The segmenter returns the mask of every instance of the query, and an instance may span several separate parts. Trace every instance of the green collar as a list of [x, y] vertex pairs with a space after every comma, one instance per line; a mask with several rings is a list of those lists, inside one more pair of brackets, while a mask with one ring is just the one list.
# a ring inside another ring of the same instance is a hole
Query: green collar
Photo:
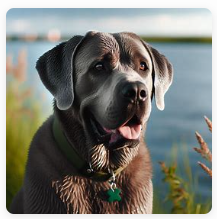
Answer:
[[[113, 175], [107, 172], [99, 171], [100, 172], [91, 171], [89, 164], [80, 157], [78, 153], [68, 141], [63, 132], [60, 125], [58, 120], [56, 116], [54, 116], [53, 127], [52, 126], [53, 132], [53, 134], [59, 148], [62, 152], [73, 165], [78, 171], [80, 173], [84, 176], [92, 179], [98, 181], [108, 181], [112, 176]], [[113, 171], [115, 176], [119, 174], [124, 168], [125, 167], [121, 167]]]

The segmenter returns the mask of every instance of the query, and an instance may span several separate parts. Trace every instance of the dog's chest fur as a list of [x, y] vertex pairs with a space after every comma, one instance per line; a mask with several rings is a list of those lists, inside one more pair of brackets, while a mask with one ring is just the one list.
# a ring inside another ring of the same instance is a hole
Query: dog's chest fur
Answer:
[[52, 187], [58, 199], [60, 199], [64, 204], [67, 213], [103, 213], [101, 214], [110, 213], [152, 213], [152, 195], [153, 191], [151, 177], [152, 179], [152, 170], [149, 152], [143, 140], [138, 147], [138, 154], [133, 159], [127, 167], [116, 177], [116, 181], [117, 187], [121, 189], [121, 201], [119, 202], [117, 201], [110, 203], [107, 200], [106, 192], [110, 187], [108, 182], [97, 182], [93, 180], [86, 178], [77, 176], [73, 174], [65, 174], [60, 178], [52, 180]]
[[121, 202], [116, 201], [111, 203], [107, 201], [108, 197], [107, 197], [106, 193], [110, 188], [109, 182], [99, 182], [92, 180], [88, 178], [80, 177], [73, 174], [65, 174], [60, 178], [52, 180], [52, 187], [58, 199], [60, 199], [64, 204], [67, 213], [99, 213], [103, 214], [108, 213], [137, 213], [152, 213], [152, 196], [153, 191], [151, 177], [152, 179], [152, 170], [150, 158], [148, 150], [144, 142], [140, 142], [138, 153], [126, 168], [122, 172], [118, 174], [116, 178], [116, 182], [117, 188], [120, 188], [121, 192]]
[[126, 180], [126, 176], [124, 175], [117, 178], [117, 187], [121, 189], [121, 198], [122, 198], [120, 202], [116, 201], [111, 203], [108, 202], [106, 192], [109, 188], [109, 184], [106, 182], [95, 182], [91, 180], [78, 177], [74, 176], [65, 176], [63, 180], [59, 181], [52, 181], [52, 187], [59, 198], [64, 203], [67, 213], [79, 214], [92, 213], [100, 213], [104, 214], [109, 213], [142, 213], [152, 213], [152, 184], [151, 180], [147, 180], [144, 184], [144, 181], [136, 185], [132, 185], [132, 182]]
[[[116, 180], [117, 187], [121, 189], [121, 201], [117, 202], [109, 203], [105, 194], [109, 187], [108, 182], [97, 182], [85, 177], [78, 177], [78, 175], [71, 164], [59, 150], [52, 136], [51, 130], [52, 120], [51, 116], [36, 134], [29, 152], [29, 159], [27, 164], [27, 170], [26, 179], [24, 184], [25, 200], [29, 201], [24, 203], [24, 212], [29, 213], [81, 213], [152, 213], [152, 194], [153, 190], [151, 181], [152, 175], [152, 170], [150, 158], [148, 150], [144, 142], [140, 144], [138, 154], [122, 172], [117, 175]], [[39, 160], [34, 158], [36, 154], [42, 158]], [[44, 140], [40, 137], [43, 132]], [[50, 155], [50, 151], [52, 151], [52, 156]], [[32, 159], [31, 164], [29, 160]]]

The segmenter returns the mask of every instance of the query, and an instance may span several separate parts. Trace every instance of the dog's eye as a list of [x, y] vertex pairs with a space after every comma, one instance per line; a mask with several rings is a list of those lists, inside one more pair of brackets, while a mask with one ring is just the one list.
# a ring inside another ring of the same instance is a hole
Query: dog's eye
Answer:
[[100, 62], [96, 64], [95, 67], [96, 70], [100, 71], [104, 69], [104, 66], [102, 62]]
[[145, 71], [149, 68], [148, 67], [146, 63], [145, 62], [141, 62], [140, 65], [140, 70]]

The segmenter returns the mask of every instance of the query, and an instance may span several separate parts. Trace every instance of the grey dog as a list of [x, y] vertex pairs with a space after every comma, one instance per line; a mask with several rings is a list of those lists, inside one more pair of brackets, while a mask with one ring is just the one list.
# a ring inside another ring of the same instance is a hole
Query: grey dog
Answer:
[[149, 153], [145, 143], [145, 130], [151, 111], [151, 99], [155, 98], [156, 105], [160, 110], [164, 110], [164, 96], [172, 82], [173, 76], [172, 66], [164, 55], [160, 53], [133, 33], [126, 32], [111, 34], [91, 31], [84, 36], [75, 36], [69, 40], [58, 45], [39, 58], [36, 67], [39, 73], [41, 80], [54, 97], [54, 113], [39, 129], [33, 139], [30, 147], [23, 186], [14, 198], [10, 209], [12, 213], [152, 213], [152, 199], [153, 195], [152, 180], [152, 168]]

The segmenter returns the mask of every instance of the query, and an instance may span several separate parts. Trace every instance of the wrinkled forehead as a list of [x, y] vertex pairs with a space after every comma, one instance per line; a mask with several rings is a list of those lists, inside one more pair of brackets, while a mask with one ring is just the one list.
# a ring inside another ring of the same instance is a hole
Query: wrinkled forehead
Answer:
[[138, 36], [126, 33], [111, 34], [105, 33], [95, 33], [95, 34], [87, 36], [79, 49], [79, 51], [76, 56], [75, 62], [78, 64], [85, 61], [87, 65], [97, 60], [101, 60], [105, 58], [108, 58], [112, 60], [127, 62], [131, 60], [136, 57], [141, 57], [145, 59], [151, 60], [149, 55], [146, 49], [142, 43]]
[[119, 46], [117, 42], [114, 37], [110, 34], [104, 33], [96, 33], [96, 34], [88, 36], [86, 38], [79, 49], [76, 59], [81, 59], [86, 61], [91, 62], [97, 59], [99, 60], [104, 58], [105, 55], [109, 55], [119, 56]]
[[143, 44], [140, 38], [136, 35], [132, 33], [119, 33], [121, 34], [116, 34], [114, 35], [120, 46], [120, 56], [121, 62], [125, 62], [123, 61], [129, 62], [133, 59], [138, 58], [143, 61], [146, 61], [151, 62], [151, 58], [146, 48]]

